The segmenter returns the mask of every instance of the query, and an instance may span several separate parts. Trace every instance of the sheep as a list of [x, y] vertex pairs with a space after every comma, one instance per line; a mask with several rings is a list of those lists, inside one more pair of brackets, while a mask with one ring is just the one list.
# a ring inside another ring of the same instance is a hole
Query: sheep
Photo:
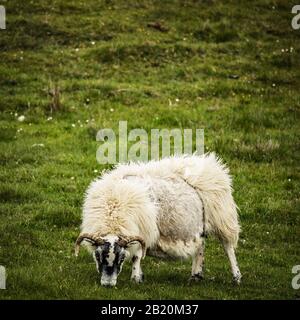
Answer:
[[131, 279], [139, 284], [144, 278], [141, 266], [141, 261], [146, 254], [158, 257], [187, 258], [192, 257], [192, 271], [189, 281], [198, 281], [203, 279], [203, 273], [205, 238], [209, 235], [214, 235], [220, 240], [229, 259], [234, 280], [238, 285], [242, 279], [235, 255], [240, 229], [237, 208], [232, 195], [231, 179], [228, 169], [214, 153], [209, 153], [200, 156], [194, 155], [175, 156], [145, 163], [136, 163], [120, 164], [91, 183], [86, 192], [83, 208], [81, 232], [76, 242], [75, 252], [78, 256], [80, 244], [84, 243], [93, 256], [96, 263], [97, 270], [101, 275], [101, 286], [115, 286], [125, 260], [131, 259], [132, 263]]

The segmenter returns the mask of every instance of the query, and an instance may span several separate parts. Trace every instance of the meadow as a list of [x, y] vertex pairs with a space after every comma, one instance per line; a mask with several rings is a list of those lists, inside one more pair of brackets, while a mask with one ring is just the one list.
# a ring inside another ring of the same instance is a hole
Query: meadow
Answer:
[[[291, 28], [291, 2], [284, 0], [224, 1], [212, 0], [158, 1], [154, 0], [24, 1], [0, 1], [6, 8], [6, 30], [0, 30], [0, 200], [0, 264], [7, 270], [7, 290], [0, 290], [0, 299], [300, 299], [300, 291], [292, 288], [292, 266], [300, 264], [299, 170], [300, 70], [300, 31]], [[142, 128], [148, 131], [152, 128], [203, 128], [205, 133], [205, 152], [214, 151], [229, 165], [233, 179], [234, 196], [239, 207], [242, 230], [237, 255], [243, 277], [241, 286], [233, 286], [228, 261], [219, 243], [213, 239], [207, 240], [205, 280], [197, 284], [187, 285], [192, 261], [167, 261], [146, 257], [142, 264], [146, 281], [139, 285], [130, 282], [130, 268], [128, 263], [121, 274], [116, 288], [108, 289], [102, 287], [92, 259], [83, 249], [78, 259], [74, 257], [74, 243], [78, 235], [81, 218], [81, 207], [85, 190], [91, 181], [111, 165], [100, 165], [96, 160], [97, 143], [96, 134], [99, 129], [112, 127], [117, 133], [120, 120], [128, 120], [128, 129]]]

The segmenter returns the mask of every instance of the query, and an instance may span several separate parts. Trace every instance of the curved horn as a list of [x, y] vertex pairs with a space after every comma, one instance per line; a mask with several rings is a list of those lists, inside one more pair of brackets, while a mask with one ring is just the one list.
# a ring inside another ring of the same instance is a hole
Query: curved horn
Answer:
[[75, 246], [75, 256], [78, 256], [80, 248], [80, 244], [85, 240], [90, 242], [95, 245], [101, 245], [105, 242], [104, 241], [101, 237], [94, 234], [82, 233], [84, 234], [80, 234], [76, 241]]
[[146, 254], [146, 249], [145, 242], [141, 237], [137, 236], [135, 236], [130, 237], [120, 237], [120, 241], [119, 239], [118, 244], [122, 247], [128, 247], [129, 244], [135, 241], [139, 242], [142, 248], [142, 257], [144, 258]]

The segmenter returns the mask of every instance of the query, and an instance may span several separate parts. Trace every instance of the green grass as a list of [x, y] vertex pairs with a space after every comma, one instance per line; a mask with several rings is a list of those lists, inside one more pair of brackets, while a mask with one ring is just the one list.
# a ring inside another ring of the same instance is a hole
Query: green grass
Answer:
[[[300, 66], [300, 32], [291, 29], [291, 3], [283, 0], [225, 1], [95, 1], [23, 1], [11, 0], [3, 3], [7, 11], [7, 30], [0, 30], [0, 137], [1, 180], [0, 229], [0, 264], [7, 268], [7, 290], [0, 290], [0, 299], [278, 299], [300, 298], [300, 292], [291, 288], [292, 267], [300, 262], [299, 174]], [[205, 151], [215, 151], [229, 164], [234, 181], [234, 196], [240, 209], [240, 218], [243, 231], [237, 254], [243, 277], [240, 287], [232, 286], [228, 262], [219, 243], [209, 238], [206, 253], [206, 280], [196, 285], [187, 286], [191, 265], [191, 261], [164, 261], [147, 257], [143, 263], [146, 282], [138, 286], [129, 282], [130, 270], [128, 264], [124, 269], [114, 290], [102, 288], [91, 257], [84, 250], [76, 260], [73, 254], [73, 244], [79, 232], [81, 205], [86, 187], [105, 167], [98, 164], [95, 157], [98, 144], [95, 137], [97, 131], [105, 127], [117, 129], [119, 120], [129, 120], [128, 128], [205, 128]], [[51, 113], [51, 98], [47, 92], [56, 85], [60, 88], [61, 108]], [[147, 27], [148, 22], [160, 21], [169, 31], [163, 32]], [[25, 122], [18, 122], [16, 115], [25, 115]]]

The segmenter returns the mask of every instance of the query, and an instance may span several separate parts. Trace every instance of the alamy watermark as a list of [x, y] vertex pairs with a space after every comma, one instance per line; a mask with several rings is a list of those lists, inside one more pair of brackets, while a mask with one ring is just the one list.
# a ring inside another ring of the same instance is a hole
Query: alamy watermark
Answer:
[[292, 14], [296, 14], [295, 15], [292, 20], [291, 23], [293, 29], [295, 30], [299, 30], [300, 28], [300, 5], [296, 5], [294, 6], [293, 6], [292, 10]]
[[[97, 150], [96, 155], [98, 163], [103, 164], [115, 164], [118, 162], [124, 163], [125, 162], [132, 161], [147, 162], [149, 159], [154, 160], [171, 156], [171, 155], [194, 154], [200, 155], [204, 153], [204, 129], [196, 129], [194, 133], [192, 129], [181, 129], [177, 128], [173, 129], [151, 129], [149, 133], [144, 129], [139, 128], [133, 129], [128, 133], [127, 121], [119, 121], [118, 135], [110, 128], [102, 129], [98, 131], [96, 138], [97, 141], [102, 143]], [[119, 157], [117, 158], [117, 147]]]
[[296, 290], [300, 289], [300, 265], [296, 265], [292, 267], [292, 273], [297, 275], [292, 279], [292, 288]]
[[6, 271], [5, 267], [0, 265], [0, 289], [6, 289]]
[[6, 11], [4, 6], [0, 5], [0, 29], [6, 29]]

